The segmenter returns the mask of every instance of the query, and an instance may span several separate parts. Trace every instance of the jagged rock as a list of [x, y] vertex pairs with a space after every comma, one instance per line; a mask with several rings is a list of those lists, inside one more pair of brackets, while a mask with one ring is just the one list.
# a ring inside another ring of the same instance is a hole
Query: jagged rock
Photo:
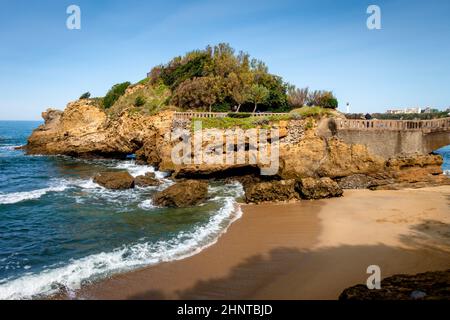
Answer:
[[335, 197], [339, 197], [343, 195], [343, 191], [336, 182], [326, 176], [325, 178], [316, 179], [312, 178], [307, 178], [299, 180], [296, 185], [296, 189], [302, 198], [307, 200], [327, 198]]
[[42, 127], [44, 129], [46, 129], [55, 125], [57, 125], [58, 122], [63, 114], [63, 111], [58, 110], [49, 108], [51, 109], [48, 109], [44, 112], [42, 114], [42, 118], [44, 119], [45, 123]]
[[285, 201], [298, 198], [298, 194], [295, 190], [296, 181], [293, 179], [289, 180], [273, 181], [268, 182], [250, 183], [245, 186], [245, 195], [247, 203], [257, 203], [268, 202]]
[[[43, 113], [45, 123], [32, 133], [25, 148], [28, 154], [62, 154], [80, 157], [104, 157], [123, 158], [134, 153], [138, 162], [151, 164], [163, 171], [174, 172], [174, 177], [192, 179], [227, 178], [231, 176], [248, 175], [259, 175], [262, 164], [249, 163], [251, 145], [246, 146], [245, 163], [233, 164], [212, 164], [204, 162], [199, 164], [174, 164], [172, 160], [172, 150], [177, 141], [171, 141], [170, 136], [174, 123], [173, 111], [167, 110], [154, 115], [136, 114], [126, 107], [113, 113], [100, 108], [96, 99], [83, 99], [68, 104], [64, 112], [50, 109]], [[277, 126], [280, 131], [279, 170], [274, 179], [284, 180], [323, 177], [335, 178], [343, 188], [392, 189], [441, 185], [450, 183], [450, 179], [442, 174], [442, 157], [438, 155], [418, 155], [400, 156], [389, 159], [372, 154], [367, 146], [347, 143], [337, 137], [330, 125], [333, 121], [325, 118], [320, 120], [300, 119], [289, 121], [280, 121]], [[177, 120], [174, 125], [189, 128], [190, 122]], [[132, 86], [122, 98], [139, 89], [139, 86]], [[210, 133], [221, 133], [220, 129], [212, 129]], [[203, 146], [208, 144], [207, 140], [203, 140]]]
[[292, 145], [281, 146], [280, 151], [280, 166], [279, 175], [284, 179], [300, 179], [308, 177], [315, 177], [320, 176], [324, 177], [337, 178], [358, 174], [369, 174], [383, 171], [385, 161], [379, 157], [371, 155], [367, 148], [361, 145], [352, 145], [346, 144], [334, 137], [330, 138], [322, 138], [317, 136], [313, 129], [305, 132], [305, 136], [299, 143]]
[[243, 175], [241, 176], [232, 176], [225, 178], [225, 183], [230, 184], [228, 183], [233, 183], [237, 182], [243, 185], [244, 189], [252, 185], [253, 184], [258, 183], [262, 181], [262, 179], [260, 176], [254, 175]]
[[90, 156], [123, 158], [127, 155], [132, 154], [148, 145], [147, 149], [159, 154], [159, 148], [164, 145], [160, 141], [165, 132], [170, 132], [173, 112], [168, 111], [152, 116], [141, 115], [137, 116], [125, 111], [113, 117], [106, 114], [105, 110], [99, 108], [96, 101], [91, 99], [83, 99], [68, 104], [64, 112], [53, 110], [48, 110], [42, 114], [46, 124], [35, 130], [29, 138], [26, 150], [28, 154], [62, 154], [76, 156]]
[[422, 273], [415, 275], [395, 275], [382, 280], [380, 290], [369, 290], [366, 285], [358, 285], [345, 289], [341, 294], [339, 300], [450, 300], [450, 270], [445, 271], [431, 272]]
[[206, 200], [208, 189], [208, 183], [203, 181], [191, 180], [186, 180], [173, 185], [166, 189], [162, 191], [157, 193], [153, 198], [153, 203], [158, 206], [169, 207], [188, 207], [197, 205]]
[[144, 175], [138, 176], [135, 179], [135, 185], [139, 187], [143, 187], [158, 186], [162, 184], [162, 182], [157, 179], [156, 180], [155, 173], [151, 172], [149, 172]]
[[135, 184], [134, 179], [128, 172], [105, 172], [101, 173], [94, 178], [94, 182], [108, 189], [119, 190], [129, 189], [134, 188]]

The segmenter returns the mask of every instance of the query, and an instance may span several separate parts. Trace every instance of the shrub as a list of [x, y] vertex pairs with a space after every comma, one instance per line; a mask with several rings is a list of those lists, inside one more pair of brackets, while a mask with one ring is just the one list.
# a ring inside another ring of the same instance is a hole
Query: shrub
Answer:
[[82, 94], [79, 99], [81, 100], [84, 99], [89, 99], [91, 97], [91, 93], [90, 92], [86, 92]]
[[302, 89], [294, 87], [296, 86], [291, 86], [288, 90], [288, 101], [291, 108], [300, 108], [306, 105], [308, 97], [309, 92], [309, 88], [304, 88]]
[[338, 106], [338, 102], [331, 91], [325, 91], [317, 90], [309, 93], [308, 98], [308, 105], [311, 106], [320, 106], [320, 107], [336, 109]]
[[306, 106], [301, 108], [292, 110], [290, 113], [292, 115], [298, 115], [302, 117], [320, 117], [322, 116], [331, 114], [333, 112], [329, 109], [316, 106], [312, 107], [311, 107]]
[[107, 109], [111, 107], [126, 91], [126, 89], [132, 84], [129, 82], [123, 82], [125, 83], [120, 83], [113, 86], [108, 92], [104, 98], [103, 103], [104, 108]]
[[244, 118], [248, 118], [252, 116], [252, 114], [250, 113], [228, 113], [228, 115], [227, 116], [231, 118], [237, 118], [241, 119]]
[[324, 100], [322, 104], [322, 107], [332, 109], [337, 109], [338, 107], [338, 102], [336, 98], [328, 98]]
[[135, 102], [136, 103], [134, 103], [136, 107], [140, 107], [144, 105], [145, 105], [146, 101], [147, 100], [143, 97], [141, 96], [137, 96], [139, 97], [136, 97]]

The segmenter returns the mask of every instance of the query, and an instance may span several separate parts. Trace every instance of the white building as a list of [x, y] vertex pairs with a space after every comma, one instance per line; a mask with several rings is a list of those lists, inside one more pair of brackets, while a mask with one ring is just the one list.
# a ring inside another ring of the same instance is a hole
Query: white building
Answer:
[[395, 109], [389, 109], [385, 112], [388, 114], [414, 114], [423, 112], [421, 107], [409, 107], [411, 108]]

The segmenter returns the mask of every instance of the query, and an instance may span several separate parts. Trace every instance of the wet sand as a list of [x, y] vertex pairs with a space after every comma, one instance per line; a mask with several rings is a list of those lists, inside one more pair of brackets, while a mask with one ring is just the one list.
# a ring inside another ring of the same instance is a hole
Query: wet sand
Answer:
[[76, 296], [81, 299], [336, 299], [345, 288], [360, 283], [365, 283], [368, 276], [365, 271], [369, 265], [380, 265], [383, 278], [398, 273], [415, 273], [448, 269], [450, 265], [450, 186], [414, 190], [388, 191], [348, 190], [343, 197], [317, 201], [305, 201], [289, 204], [243, 205], [243, 218], [233, 224], [217, 243], [194, 256], [178, 261], [170, 262], [115, 276], [83, 288]]

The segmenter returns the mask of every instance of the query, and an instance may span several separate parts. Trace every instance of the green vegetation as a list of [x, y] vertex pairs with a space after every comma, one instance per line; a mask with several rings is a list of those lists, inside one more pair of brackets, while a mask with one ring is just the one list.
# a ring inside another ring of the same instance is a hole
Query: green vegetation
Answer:
[[171, 93], [170, 89], [163, 84], [158, 84], [152, 85], [149, 84], [145, 85], [131, 87], [129, 93], [120, 97], [109, 110], [110, 114], [117, 115], [127, 108], [132, 107], [136, 108], [135, 113], [138, 113], [150, 115], [154, 114], [166, 108], [167, 108], [167, 103]]
[[316, 106], [309, 107], [305, 106], [297, 109], [292, 110], [290, 113], [292, 115], [296, 114], [302, 117], [320, 117], [332, 114], [332, 110], [329, 109]]
[[248, 99], [252, 104], [253, 102], [254, 106], [253, 113], [255, 113], [257, 109], [258, 104], [262, 104], [266, 102], [269, 98], [270, 92], [267, 88], [261, 85], [255, 84], [253, 84], [250, 89], [248, 95]]
[[252, 113], [229, 113], [228, 112], [227, 117], [232, 118], [247, 118], [252, 117]]
[[269, 73], [268, 68], [262, 61], [251, 58], [249, 54], [242, 52], [237, 53], [227, 44], [222, 43], [215, 46], [209, 46], [202, 50], [197, 50], [189, 52], [183, 56], [176, 57], [167, 63], [154, 67], [146, 78], [132, 85], [128, 82], [117, 84], [110, 89], [102, 101], [102, 107], [107, 110], [109, 114], [119, 114], [127, 108], [138, 113], [152, 114], [168, 108], [175, 108], [179, 110], [225, 112], [286, 112], [309, 105], [316, 105], [328, 108], [337, 108], [337, 101], [331, 92], [325, 91], [317, 91], [309, 92], [309, 89], [297, 89], [293, 86], [283, 81], [281, 77]]
[[147, 100], [143, 97], [141, 96], [137, 96], [139, 97], [136, 97], [135, 101], [135, 105], [136, 107], [140, 107], [144, 105], [145, 105], [146, 101]]
[[263, 62], [252, 58], [246, 53], [241, 52], [237, 54], [228, 44], [220, 44], [213, 47], [208, 46], [206, 49], [189, 52], [185, 56], [172, 59], [169, 63], [155, 67], [150, 73], [150, 82], [155, 83], [161, 82], [170, 87], [173, 93], [171, 103], [180, 108], [208, 111], [218, 110], [223, 111], [240, 110], [253, 111], [255, 106], [264, 111], [289, 110], [286, 93], [288, 86], [280, 77], [268, 73], [268, 69]]
[[[235, 118], [226, 117], [222, 118], [194, 118], [192, 121], [192, 125], [194, 129], [194, 121], [201, 121], [203, 129], [209, 129], [213, 128], [220, 129], [228, 129], [238, 127], [244, 130], [259, 127], [258, 123], [262, 123], [260, 121], [265, 119], [261, 117], [236, 118]], [[267, 125], [263, 125], [264, 128], [268, 127]]]
[[288, 90], [288, 100], [290, 105], [294, 108], [300, 108], [306, 106], [319, 106], [325, 108], [334, 109], [338, 109], [338, 100], [336, 99], [331, 91], [320, 91], [322, 90], [309, 91], [309, 88], [305, 88], [299, 89], [294, 86], [290, 86]]
[[89, 99], [91, 97], [91, 93], [90, 92], [86, 92], [82, 94], [79, 99], [81, 100], [82, 99]]
[[228, 129], [238, 127], [245, 130], [258, 127], [267, 129], [271, 127], [271, 125], [280, 121], [296, 120], [308, 118], [307, 129], [309, 125], [312, 128], [314, 124], [314, 118], [316, 118], [332, 114], [332, 110], [320, 107], [301, 107], [303, 108], [293, 110], [287, 114], [260, 116], [255, 116], [251, 113], [229, 113], [227, 117], [219, 118], [194, 118], [193, 121], [202, 121], [202, 128], [207, 129], [213, 128], [220, 129]]
[[108, 92], [104, 98], [103, 101], [103, 105], [105, 109], [112, 107], [115, 102], [124, 94], [126, 90], [131, 84], [130, 82], [126, 82], [118, 84], [117, 84], [112, 87]]

